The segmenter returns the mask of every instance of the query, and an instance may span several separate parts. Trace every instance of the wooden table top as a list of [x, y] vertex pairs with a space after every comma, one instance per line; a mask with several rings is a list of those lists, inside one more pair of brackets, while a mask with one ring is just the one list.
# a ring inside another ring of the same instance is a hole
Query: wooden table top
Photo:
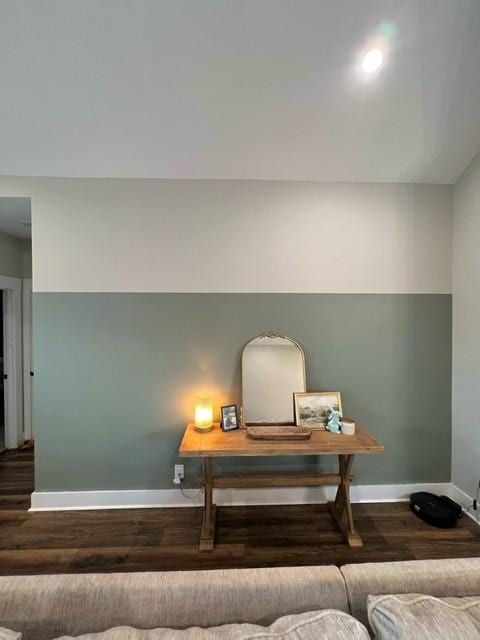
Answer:
[[340, 434], [335, 434], [321, 430], [313, 430], [310, 440], [294, 441], [278, 441], [254, 440], [247, 435], [246, 429], [239, 429], [227, 432], [222, 431], [219, 424], [215, 424], [212, 431], [205, 433], [196, 432], [193, 424], [188, 424], [179, 448], [179, 456], [185, 457], [267, 456], [290, 455], [342, 455], [384, 453], [384, 446], [357, 423], [355, 435], [351, 436]]

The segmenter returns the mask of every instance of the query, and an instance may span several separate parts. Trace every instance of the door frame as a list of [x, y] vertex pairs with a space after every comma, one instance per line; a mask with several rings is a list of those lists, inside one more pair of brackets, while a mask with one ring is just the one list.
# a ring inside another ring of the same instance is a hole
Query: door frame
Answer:
[[5, 373], [9, 376], [5, 388], [5, 448], [16, 448], [24, 441], [23, 426], [22, 361], [22, 279], [4, 276], [0, 276], [0, 288], [3, 294], [4, 309], [3, 318], [4, 340], [4, 361]]
[[33, 439], [32, 412], [32, 383], [33, 361], [32, 338], [32, 278], [22, 280], [22, 325], [23, 347], [23, 422], [24, 440]]

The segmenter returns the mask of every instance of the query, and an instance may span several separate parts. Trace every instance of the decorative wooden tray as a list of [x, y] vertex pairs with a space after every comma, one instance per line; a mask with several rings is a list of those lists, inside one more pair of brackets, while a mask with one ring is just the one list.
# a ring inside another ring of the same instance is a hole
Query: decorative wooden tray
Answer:
[[305, 427], [285, 426], [252, 426], [247, 428], [247, 433], [249, 437], [259, 440], [275, 440], [279, 441], [306, 440], [311, 438], [311, 430]]

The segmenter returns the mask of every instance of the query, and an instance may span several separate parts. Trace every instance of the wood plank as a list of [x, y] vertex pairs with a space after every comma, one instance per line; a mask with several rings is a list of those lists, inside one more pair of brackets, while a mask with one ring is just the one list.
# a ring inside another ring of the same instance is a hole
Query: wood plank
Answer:
[[215, 535], [216, 513], [217, 510], [216, 505], [212, 505], [210, 517], [208, 517], [205, 513], [202, 522], [202, 526], [200, 534], [199, 551], [211, 551], [214, 549]]
[[200, 551], [212, 551], [214, 547], [216, 514], [216, 507], [213, 503], [213, 459], [209, 457], [204, 459], [204, 506], [199, 548]]
[[[189, 424], [184, 433], [179, 449], [179, 456], [199, 456], [196, 452], [201, 451], [203, 439], [206, 434], [195, 431], [195, 424]], [[219, 423], [214, 423], [214, 430], [221, 429]]]
[[[433, 528], [417, 518], [405, 502], [387, 503], [352, 504], [352, 510], [358, 532], [365, 544], [360, 548], [351, 548], [347, 544], [326, 504], [221, 507], [216, 510], [216, 547], [207, 553], [199, 552], [198, 545], [202, 521], [202, 509], [197, 507], [154, 509], [101, 510], [28, 513], [29, 496], [13, 488], [12, 494], [6, 494], [2, 500], [12, 499], [7, 509], [0, 512], [0, 574], [81, 573], [108, 571], [188, 570], [242, 567], [287, 566], [393, 561], [435, 558], [480, 557], [480, 527], [470, 518], [464, 517], [455, 529], [445, 530]], [[7, 465], [0, 460], [1, 476], [11, 486], [16, 458], [21, 462], [25, 460], [23, 452], [9, 452]], [[33, 486], [33, 464], [29, 481]]]
[[204, 434], [196, 432], [193, 424], [188, 424], [179, 448], [179, 455], [183, 457], [204, 457], [255, 456], [312, 455], [345, 455], [361, 453], [366, 454], [382, 453], [384, 449], [383, 445], [364, 429], [361, 425], [357, 424], [355, 435], [351, 436], [340, 434], [335, 434], [322, 430], [314, 430], [309, 440], [280, 442], [276, 441], [260, 441], [249, 438], [244, 428], [224, 433], [216, 423], [213, 430]]
[[328, 502], [328, 506], [339, 528], [347, 542], [350, 547], [356, 547], [354, 548], [362, 547], [363, 543], [362, 539], [358, 533], [350, 531], [347, 524], [341, 515], [334, 502]]
[[[340, 474], [290, 474], [257, 474], [241, 475], [237, 474], [216, 476], [213, 477], [213, 486], [216, 488], [251, 488], [260, 487], [313, 486], [336, 485], [340, 480]], [[352, 474], [351, 479], [355, 479]]]
[[[0, 494], [0, 510], [28, 510], [31, 505], [31, 501], [30, 494]], [[14, 487], [14, 492], [18, 489]]]
[[197, 543], [193, 546], [174, 545], [176, 546], [132, 547], [128, 546], [112, 547], [77, 548], [48, 550], [40, 549], [27, 551], [23, 550], [0, 551], [0, 575], [59, 573], [80, 573], [126, 571], [151, 571], [174, 570], [188, 558], [199, 568], [214, 568], [239, 565], [245, 555], [244, 545], [219, 545], [209, 554], [199, 554]]

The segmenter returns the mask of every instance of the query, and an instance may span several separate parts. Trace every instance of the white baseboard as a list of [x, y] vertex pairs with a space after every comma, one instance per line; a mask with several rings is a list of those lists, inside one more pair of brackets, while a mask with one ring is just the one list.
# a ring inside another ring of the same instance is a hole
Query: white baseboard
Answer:
[[[137, 508], [150, 508], [200, 506], [203, 504], [203, 492], [193, 489], [182, 492], [179, 488], [169, 490], [142, 490], [43, 492], [35, 491], [32, 495], [31, 511], [75, 510]], [[219, 489], [214, 491], [214, 498], [217, 505], [228, 506], [324, 503], [334, 498], [336, 487], [259, 488], [251, 489]], [[351, 485], [351, 502], [380, 502], [407, 501], [411, 493], [418, 491], [426, 491], [438, 494], [446, 494], [455, 499], [452, 493], [452, 484], [446, 483], [391, 484], [387, 485]]]

